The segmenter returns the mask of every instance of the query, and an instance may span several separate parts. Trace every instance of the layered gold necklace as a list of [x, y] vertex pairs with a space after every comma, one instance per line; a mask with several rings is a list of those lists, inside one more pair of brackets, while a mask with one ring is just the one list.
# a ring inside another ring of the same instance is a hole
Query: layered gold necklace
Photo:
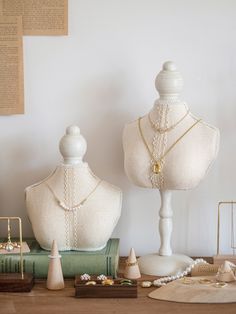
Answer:
[[[160, 174], [162, 170], [161, 162], [177, 144], [178, 143], [182, 140], [184, 136], [190, 132], [201, 120], [201, 119], [198, 120], [187, 129], [161, 156], [157, 159], [155, 158], [154, 154], [149, 147], [149, 146], [145, 138], [142, 130], [141, 123], [142, 118], [139, 118], [138, 121], [138, 126], [141, 137], [143, 142], [146, 147], [149, 154], [154, 163], [152, 166], [152, 172], [155, 174]], [[180, 120], [182, 121], [183, 119], [186, 115]]]

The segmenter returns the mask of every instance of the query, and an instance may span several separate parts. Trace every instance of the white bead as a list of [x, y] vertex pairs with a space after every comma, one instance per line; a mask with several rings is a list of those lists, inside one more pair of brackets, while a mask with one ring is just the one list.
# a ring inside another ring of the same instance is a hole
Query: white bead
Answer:
[[163, 284], [158, 280], [154, 280], [156, 281], [153, 281], [153, 285], [159, 287]]
[[154, 286], [158, 286], [160, 284], [159, 279], [155, 280], [154, 279], [153, 284]]

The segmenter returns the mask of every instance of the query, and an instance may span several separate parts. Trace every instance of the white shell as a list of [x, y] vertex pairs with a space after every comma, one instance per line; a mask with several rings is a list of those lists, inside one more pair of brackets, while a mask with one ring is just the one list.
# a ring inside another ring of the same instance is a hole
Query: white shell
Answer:
[[144, 288], [148, 288], [152, 286], [152, 282], [148, 281], [143, 281], [141, 284], [142, 287]]

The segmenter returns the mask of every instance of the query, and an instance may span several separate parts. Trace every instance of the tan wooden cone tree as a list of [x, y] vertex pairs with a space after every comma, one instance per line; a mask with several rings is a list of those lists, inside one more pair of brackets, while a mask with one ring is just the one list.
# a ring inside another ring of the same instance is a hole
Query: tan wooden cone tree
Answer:
[[50, 290], [60, 290], [64, 288], [64, 281], [61, 264], [61, 255], [59, 255], [57, 244], [57, 243], [54, 239], [52, 246], [51, 255], [49, 255], [50, 260], [49, 263], [48, 273], [47, 282], [47, 288]]
[[136, 279], [141, 277], [141, 276], [138, 264], [136, 257], [135, 252], [133, 248], [131, 248], [129, 256], [127, 260], [126, 261], [126, 265], [124, 273], [124, 277], [130, 279]]

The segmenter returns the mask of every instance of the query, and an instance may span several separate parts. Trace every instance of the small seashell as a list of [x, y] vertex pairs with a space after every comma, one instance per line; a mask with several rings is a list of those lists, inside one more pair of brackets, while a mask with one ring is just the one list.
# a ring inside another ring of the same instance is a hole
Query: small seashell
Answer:
[[152, 286], [152, 282], [148, 281], [143, 281], [141, 284], [142, 287], [144, 288], [148, 288]]

